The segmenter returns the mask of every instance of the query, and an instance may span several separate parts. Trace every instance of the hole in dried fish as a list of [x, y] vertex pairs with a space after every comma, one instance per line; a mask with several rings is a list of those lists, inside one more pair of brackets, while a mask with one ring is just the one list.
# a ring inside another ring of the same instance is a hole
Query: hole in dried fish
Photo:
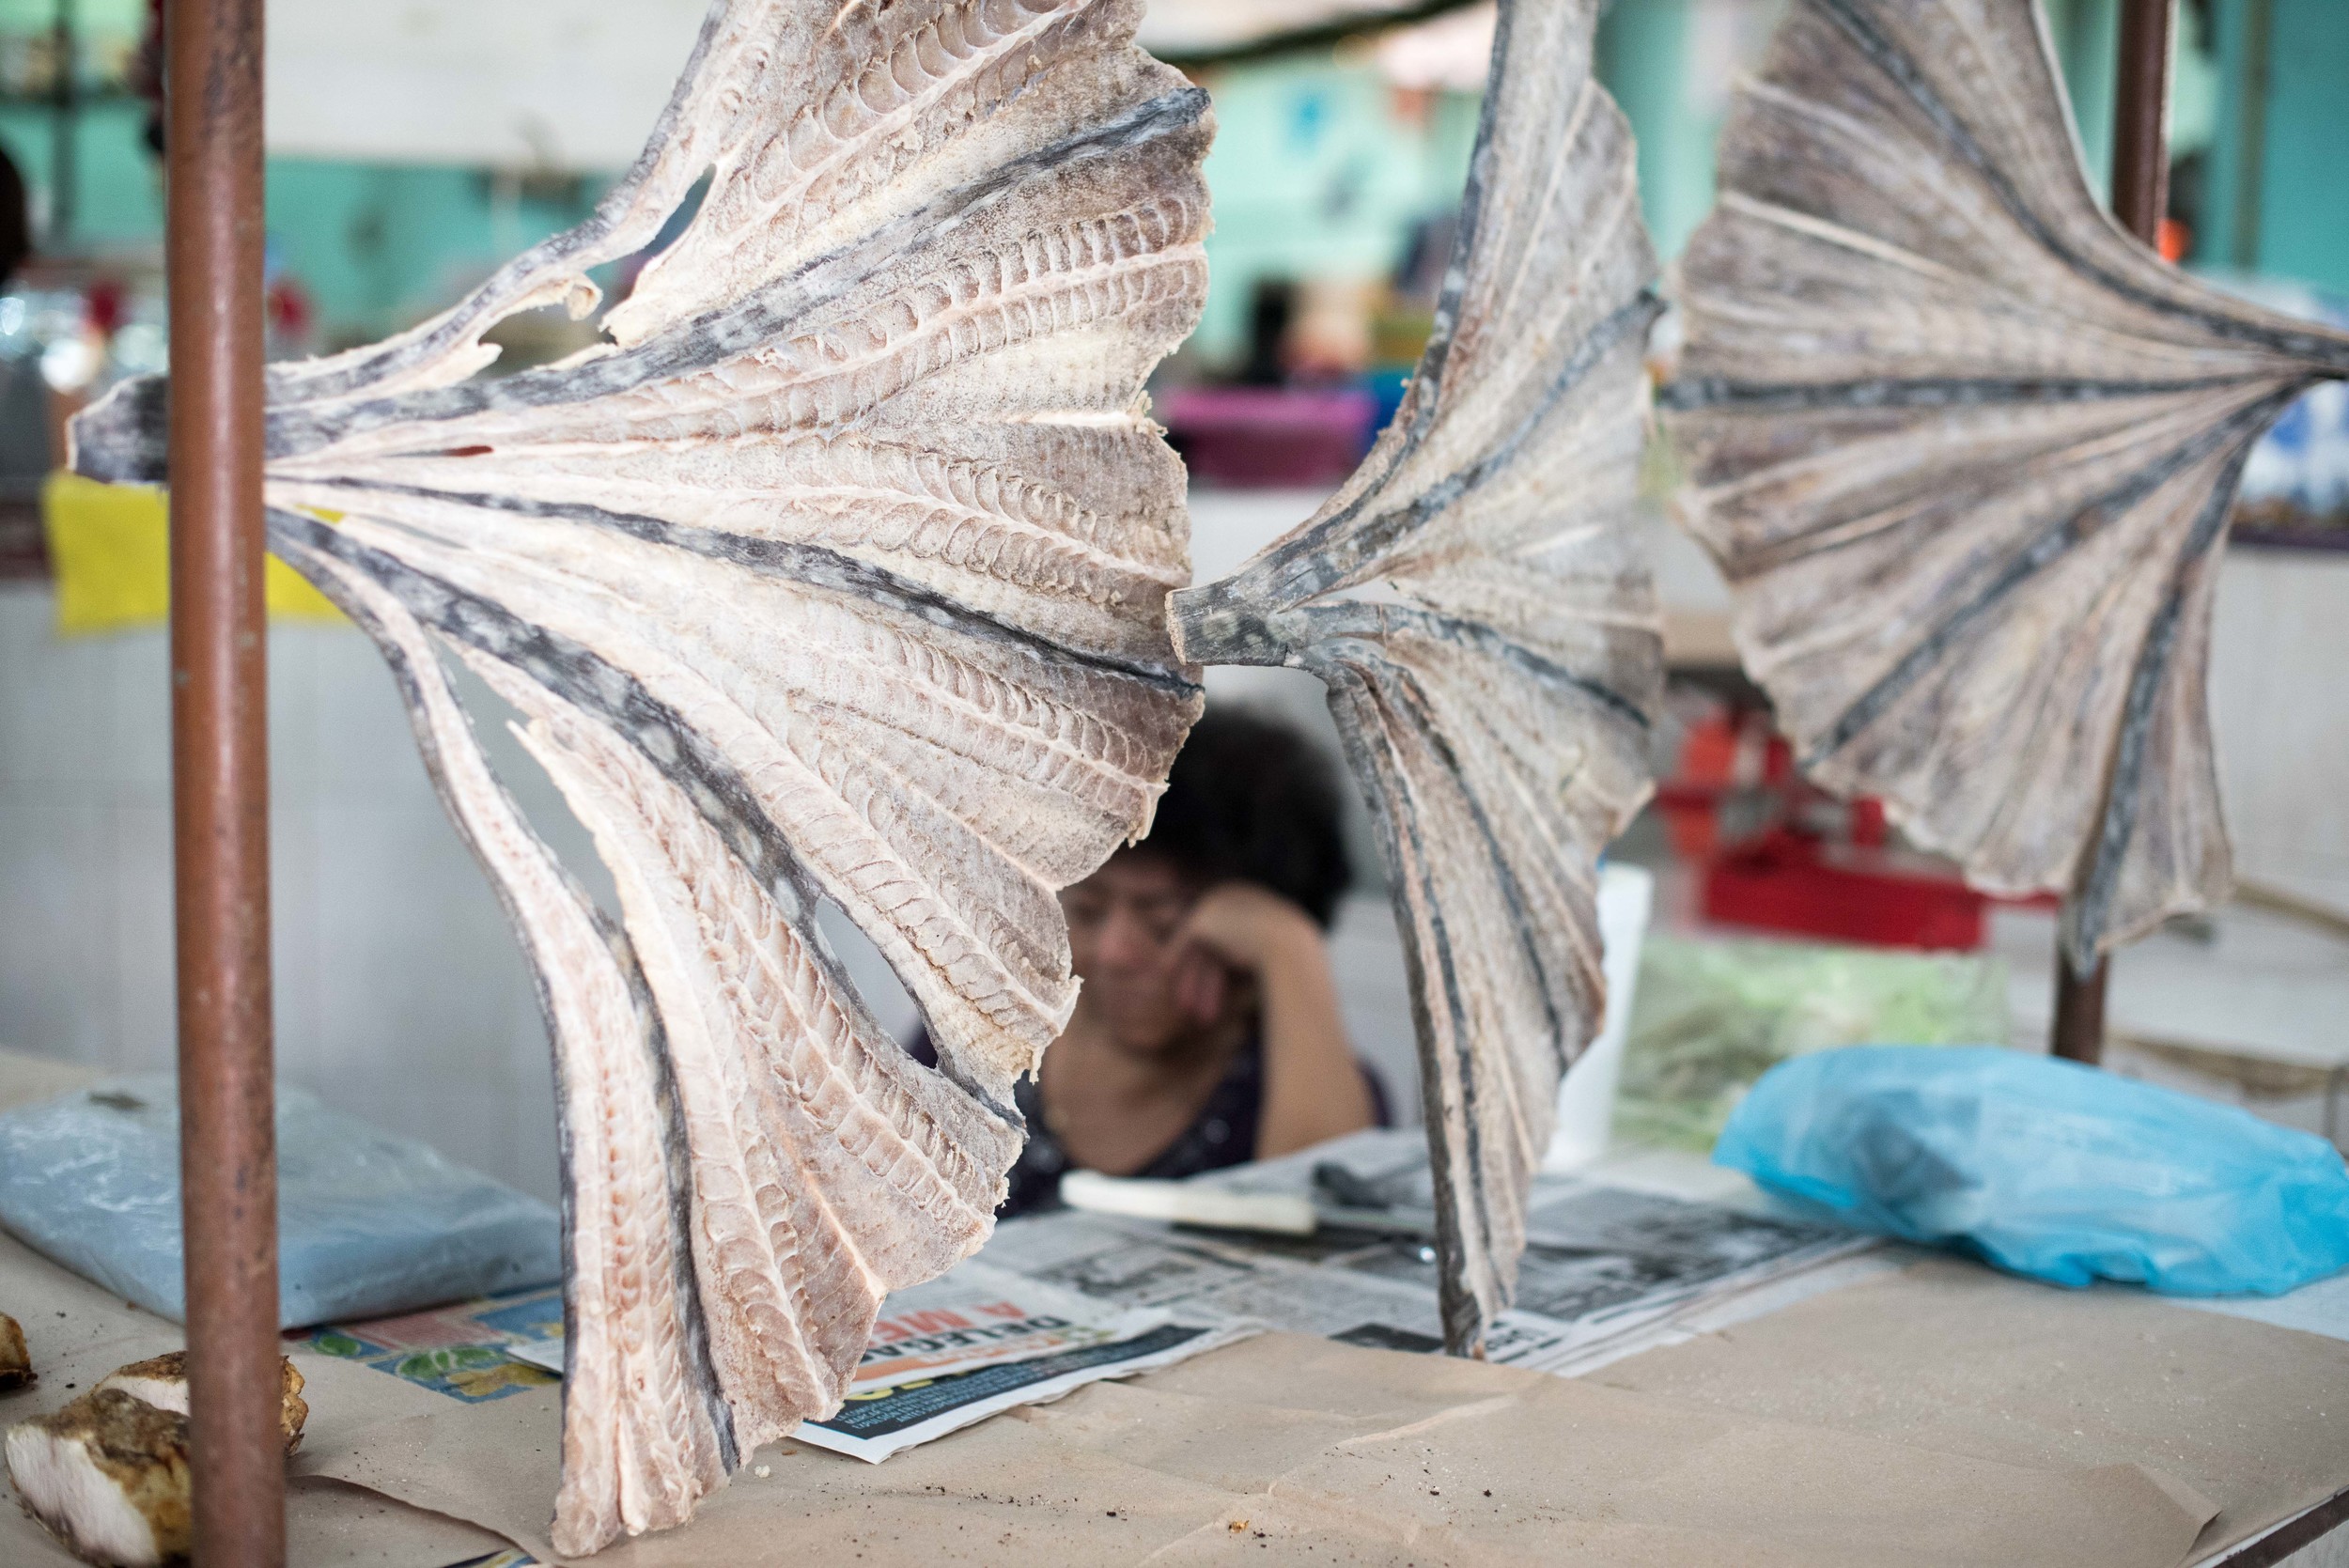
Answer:
[[918, 1006], [876, 944], [838, 908], [827, 900], [817, 909], [817, 925], [878, 1024], [900, 1045], [910, 1044], [923, 1025]]
[[630, 297], [641, 275], [678, 241], [693, 223], [709, 190], [710, 177], [706, 174], [697, 180], [650, 241], [639, 251], [590, 270], [589, 276], [602, 292], [599, 307], [590, 319], [598, 340], [604, 339], [603, 320], [612, 309]]

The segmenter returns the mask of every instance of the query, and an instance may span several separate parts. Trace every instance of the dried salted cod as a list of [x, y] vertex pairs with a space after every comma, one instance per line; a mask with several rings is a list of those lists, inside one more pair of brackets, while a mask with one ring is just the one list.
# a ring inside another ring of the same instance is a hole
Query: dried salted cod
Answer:
[[2207, 727], [2204, 676], [2212, 594], [2232, 492], [2250, 443], [2311, 380], [2349, 373], [2349, 337], [2257, 310], [2170, 270], [2098, 209], [2086, 179], [2046, 35], [2032, 0], [1797, 0], [1757, 80], [1741, 89], [1721, 144], [1721, 200], [1683, 259], [1687, 347], [1664, 400], [1692, 472], [1685, 515], [1731, 578], [1738, 644], [1813, 777], [1834, 790], [1881, 795], [1911, 838], [1960, 860], [1977, 884], [1999, 891], [2069, 893], [2064, 940], [2075, 968], [2171, 914], [2223, 898], [2230, 874]]
[[[1075, 990], [1055, 893], [1143, 829], [1199, 694], [1168, 642], [1163, 598], [1189, 578], [1181, 469], [1145, 417], [1143, 378], [1193, 323], [1204, 293], [1206, 98], [1130, 45], [1141, 0], [721, 0], [642, 160], [585, 225], [521, 256], [450, 313], [380, 346], [272, 372], [267, 476], [272, 545], [377, 637], [408, 698], [419, 740], [453, 815], [493, 877], [537, 971], [557, 1051], [569, 1235], [564, 1475], [552, 1539], [567, 1553], [677, 1522], [754, 1447], [838, 1405], [883, 1293], [943, 1271], [983, 1240], [1022, 1135], [1010, 1087], [1066, 1022]], [[574, 886], [489, 770], [438, 652], [450, 649], [525, 718], [524, 739], [594, 835], [625, 912], [615, 930]], [[519, 308], [594, 299], [585, 270], [650, 242], [708, 175], [699, 208], [605, 322], [610, 342], [555, 366], [480, 380], [482, 332]], [[926, 1014], [942, 1070], [920, 1068], [878, 1029], [816, 928], [828, 899], [874, 939]], [[79, 424], [77, 466], [100, 478], [160, 478], [160, 385], [133, 384]]]
[[1647, 392], [1642, 360], [1655, 261], [1639, 215], [1628, 125], [1591, 75], [1592, 0], [1503, 4], [1480, 135], [1435, 331], [1396, 417], [1356, 474], [1314, 518], [1222, 582], [1175, 595], [1173, 612], [1184, 658], [1205, 663], [1287, 663], [1319, 675], [1380, 836], [1410, 969], [1437, 1199], [1444, 1328], [1449, 1347], [1466, 1352], [1510, 1296], [1524, 1239], [1526, 1190], [1550, 1137], [1559, 1075], [1595, 1032], [1603, 1005], [1594, 861], [1648, 793], [1648, 730], [1661, 685], [1660, 638], [1649, 582], [1631, 531]]

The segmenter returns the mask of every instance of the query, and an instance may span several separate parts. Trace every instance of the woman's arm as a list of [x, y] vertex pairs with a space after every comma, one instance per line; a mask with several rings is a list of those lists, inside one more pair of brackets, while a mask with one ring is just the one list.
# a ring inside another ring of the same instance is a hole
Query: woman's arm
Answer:
[[[1261, 1000], [1264, 1089], [1255, 1156], [1266, 1159], [1372, 1126], [1375, 1115], [1370, 1094], [1346, 1035], [1325, 940], [1315, 922], [1294, 904], [1252, 883], [1228, 883], [1211, 890], [1191, 911], [1182, 935], [1195, 955], [1253, 977]], [[1202, 963], [1177, 986], [1188, 1006], [1220, 1012], [1221, 987]]]

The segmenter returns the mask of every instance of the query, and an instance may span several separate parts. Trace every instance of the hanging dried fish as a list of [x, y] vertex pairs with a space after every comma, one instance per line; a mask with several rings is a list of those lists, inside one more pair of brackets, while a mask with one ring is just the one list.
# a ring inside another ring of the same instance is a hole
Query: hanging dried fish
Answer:
[[2208, 734], [2204, 680], [2212, 596], [2232, 494], [2250, 444], [2314, 380], [2349, 374], [2349, 336], [2257, 310], [2169, 269], [2096, 206], [2035, 0], [1796, 0], [1759, 76], [1740, 91], [1721, 143], [1721, 200], [1683, 259], [1687, 347], [1664, 401], [1692, 473], [1685, 517], [1731, 579], [1738, 644], [1812, 777], [1832, 790], [1880, 795], [1911, 839], [1958, 859], [1977, 884], [2000, 893], [2065, 892], [2067, 959], [2077, 970], [2163, 919], [2223, 898], [2231, 872]]
[[1204, 663], [1291, 664], [1322, 677], [1355, 773], [1377, 820], [1412, 981], [1437, 1208], [1446, 1344], [1466, 1353], [1509, 1298], [1524, 1240], [1526, 1190], [1550, 1138], [1560, 1073], [1594, 1034], [1604, 1010], [1594, 862], [1648, 794], [1648, 732], [1661, 689], [1661, 634], [1633, 528], [1639, 458], [1646, 422], [1645, 333], [1660, 308], [1649, 288], [1656, 264], [1639, 213], [1628, 125], [1591, 73], [1593, 0], [1504, 5], [1456, 248], [1431, 338], [1397, 415], [1357, 474], [1314, 518], [1222, 582], [1175, 595], [1173, 613], [1182, 657]]
[[[272, 371], [266, 480], [272, 544], [377, 638], [405, 693], [433, 778], [522, 934], [556, 1047], [569, 1250], [563, 1478], [552, 1539], [568, 1554], [677, 1522], [754, 1447], [838, 1406], [883, 1293], [939, 1274], [983, 1241], [1023, 1134], [1010, 1090], [1066, 1020], [1075, 989], [1055, 893], [1143, 830], [1200, 695], [1168, 642], [1163, 598], [1189, 579], [1181, 468], [1146, 417], [1142, 380], [1193, 324], [1204, 295], [1206, 97], [1130, 45], [1142, 0], [720, 0], [644, 156], [586, 225], [524, 253], [448, 314], [379, 346]], [[594, 835], [625, 914], [615, 930], [568, 877], [490, 771], [441, 659], [470, 664], [525, 721], [521, 735]], [[520, 309], [595, 304], [588, 269], [641, 250], [689, 207], [692, 217], [602, 322], [608, 342], [555, 365], [484, 380], [483, 332]], [[878, 1028], [815, 924], [828, 900], [870, 936], [923, 1008], [942, 1067], [921, 1068]], [[77, 423], [76, 467], [102, 479], [160, 479], [162, 387], [132, 383]]]

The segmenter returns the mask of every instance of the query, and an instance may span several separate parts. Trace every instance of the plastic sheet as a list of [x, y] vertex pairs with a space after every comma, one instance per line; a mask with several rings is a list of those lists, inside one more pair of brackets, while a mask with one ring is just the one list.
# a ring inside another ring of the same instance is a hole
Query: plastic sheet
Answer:
[[1937, 1046], [2002, 1042], [2009, 1027], [2006, 973], [1995, 956], [1881, 950], [1810, 942], [1691, 940], [1652, 933], [1643, 951], [1613, 1124], [1617, 1141], [1703, 1151], [1711, 1149], [1736, 1103], [1766, 1070], [1781, 1061], [1822, 1049], [1888, 1040]]
[[[328, 1110], [310, 1094], [280, 1084], [277, 1093], [281, 1323], [286, 1327], [390, 1314], [443, 1301], [552, 1282], [561, 1274], [560, 1220], [551, 1206], [448, 1161], [430, 1148]], [[184, 1319], [177, 1101], [170, 1077], [120, 1079], [0, 1115], [0, 1223], [34, 1248], [128, 1300], [178, 1322]]]
[[1854, 1226], [1921, 1243], [1958, 1245], [2008, 1270], [2072, 1287], [2109, 1279], [2179, 1295], [2279, 1294], [2349, 1266], [2349, 1169], [2326, 1141], [2225, 1107], [2062, 1061], [1991, 1048], [1868, 1046], [1821, 1052], [1783, 1063], [1763, 1077], [1731, 1117], [1713, 1157], [1771, 1189]]

